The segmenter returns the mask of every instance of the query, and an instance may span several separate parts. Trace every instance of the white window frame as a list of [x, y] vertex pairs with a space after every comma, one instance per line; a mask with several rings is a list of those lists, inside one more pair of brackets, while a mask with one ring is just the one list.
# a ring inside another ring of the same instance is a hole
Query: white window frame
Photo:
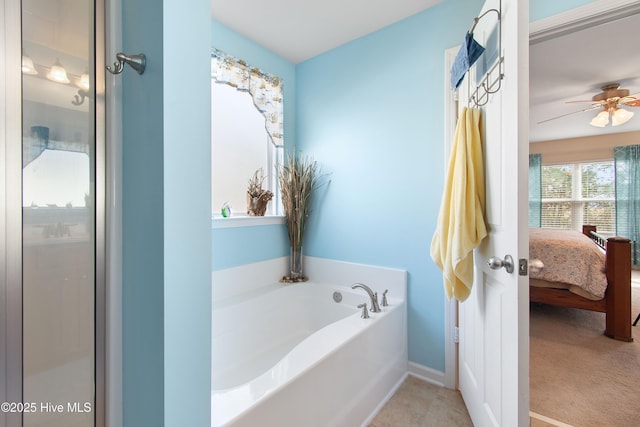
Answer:
[[[600, 202], [613, 202], [615, 207], [615, 195], [610, 198], [589, 198], [583, 197], [582, 190], [582, 166], [585, 164], [608, 163], [609, 162], [613, 163], [612, 158], [611, 160], [580, 162], [549, 164], [542, 165], [543, 173], [545, 167], [556, 166], [560, 166], [569, 164], [573, 166], [572, 183], [572, 198], [541, 198], [541, 207], [548, 203], [571, 203], [571, 224], [570, 229], [580, 231], [584, 221], [584, 207], [586, 203], [597, 201]], [[615, 233], [615, 211], [614, 213], [613, 233]], [[544, 216], [542, 216], [540, 221], [544, 221]]]
[[217, 49], [213, 49], [212, 54], [211, 68], [212, 85], [219, 84], [227, 84], [250, 94], [257, 109], [265, 118], [265, 127], [267, 139], [267, 149], [265, 189], [272, 191], [274, 195], [264, 217], [251, 217], [236, 207], [232, 207], [231, 217], [224, 218], [221, 213], [212, 207], [212, 214], [213, 228], [221, 228], [278, 224], [284, 223], [284, 219], [277, 170], [283, 161], [284, 143], [284, 134], [283, 83], [282, 79], [249, 65], [244, 61], [233, 57]]

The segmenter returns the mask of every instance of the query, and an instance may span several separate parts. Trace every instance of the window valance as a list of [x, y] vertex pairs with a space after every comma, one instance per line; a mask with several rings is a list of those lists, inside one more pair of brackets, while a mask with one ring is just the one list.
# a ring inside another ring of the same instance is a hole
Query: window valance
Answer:
[[265, 128], [273, 144], [277, 146], [283, 146], [283, 79], [264, 72], [258, 68], [251, 66], [244, 61], [233, 57], [217, 49], [213, 49], [212, 54], [211, 70], [212, 78], [215, 82], [227, 84], [241, 91], [248, 92], [251, 96], [255, 106], [265, 119]]

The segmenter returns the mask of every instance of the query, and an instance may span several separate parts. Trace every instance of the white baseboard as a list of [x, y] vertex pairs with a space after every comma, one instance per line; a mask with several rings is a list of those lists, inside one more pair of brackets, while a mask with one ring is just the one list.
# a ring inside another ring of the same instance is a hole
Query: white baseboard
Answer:
[[405, 373], [385, 397], [376, 407], [373, 411], [361, 426], [361, 427], [365, 427], [369, 425], [373, 420], [376, 416], [388, 402], [405, 380], [408, 374]]
[[570, 425], [562, 422], [531, 411], [529, 412], [531, 420], [532, 419], [536, 419], [545, 423], [552, 426], [561, 427], [574, 427]]
[[419, 364], [414, 362], [408, 361], [408, 371], [409, 375], [412, 375], [423, 380], [438, 386], [444, 387], [445, 381], [445, 373]]

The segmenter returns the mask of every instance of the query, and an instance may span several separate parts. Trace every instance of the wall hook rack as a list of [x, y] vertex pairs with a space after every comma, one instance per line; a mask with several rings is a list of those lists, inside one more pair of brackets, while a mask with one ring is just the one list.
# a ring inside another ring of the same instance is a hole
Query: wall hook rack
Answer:
[[504, 77], [503, 67], [504, 59], [502, 49], [502, 31], [501, 0], [499, 3], [499, 9], [488, 9], [479, 16], [474, 18], [474, 22], [468, 33], [472, 34], [478, 23], [483, 17], [492, 12], [497, 15], [498, 41], [497, 53], [498, 57], [494, 64], [484, 75], [473, 91], [471, 91], [470, 84], [470, 78], [467, 78], [467, 84], [469, 96], [468, 101], [468, 105], [474, 104], [477, 107], [483, 106], [487, 104], [489, 100], [489, 95], [496, 93], [500, 90], [502, 81]]
[[146, 58], [144, 54], [127, 55], [119, 51], [116, 55], [117, 62], [114, 62], [113, 69], [109, 66], [106, 66], [107, 71], [115, 75], [122, 73], [124, 68], [124, 64], [130, 65], [137, 73], [141, 75], [144, 73], [146, 66]]

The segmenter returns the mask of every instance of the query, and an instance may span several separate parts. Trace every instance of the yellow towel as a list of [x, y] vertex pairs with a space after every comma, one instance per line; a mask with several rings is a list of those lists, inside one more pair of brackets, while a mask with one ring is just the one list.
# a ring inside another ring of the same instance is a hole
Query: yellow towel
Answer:
[[453, 296], [463, 302], [469, 295], [473, 284], [473, 249], [478, 246], [487, 233], [484, 219], [485, 197], [484, 171], [480, 130], [480, 113], [478, 109], [464, 108], [457, 123], [436, 230], [431, 243], [430, 253], [433, 260], [443, 272], [443, 279], [445, 291], [449, 299]]

